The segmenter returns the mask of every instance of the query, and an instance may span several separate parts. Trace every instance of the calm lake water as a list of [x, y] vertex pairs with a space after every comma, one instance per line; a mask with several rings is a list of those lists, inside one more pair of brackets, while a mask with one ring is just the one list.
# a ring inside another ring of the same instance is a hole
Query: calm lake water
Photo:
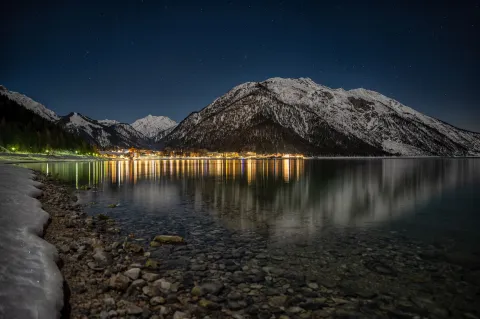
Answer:
[[[403, 232], [407, 235], [430, 241], [452, 241], [463, 246], [478, 243], [480, 220], [480, 159], [366, 159], [344, 160], [303, 160], [281, 159], [277, 160], [156, 160], [36, 163], [21, 165], [61, 178], [79, 190], [89, 185], [91, 191], [79, 191], [80, 202], [87, 205], [87, 212], [91, 214], [103, 213], [113, 217], [122, 224], [122, 233], [133, 232], [142, 237], [163, 233], [176, 233], [187, 237], [202, 227], [202, 232], [212, 227], [237, 232], [256, 233], [271, 244], [300, 243], [313, 245], [316, 238], [333, 230], [359, 231], [385, 229]], [[119, 204], [116, 208], [107, 208], [111, 204]]]

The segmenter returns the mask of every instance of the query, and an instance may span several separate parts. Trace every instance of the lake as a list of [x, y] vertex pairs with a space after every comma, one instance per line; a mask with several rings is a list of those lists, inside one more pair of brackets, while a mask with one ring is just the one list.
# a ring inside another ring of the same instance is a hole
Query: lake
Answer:
[[[419, 296], [430, 301], [438, 313], [453, 312], [477, 313], [479, 279], [480, 239], [480, 159], [413, 158], [409, 159], [330, 159], [314, 160], [292, 159], [260, 160], [208, 160], [192, 159], [34, 163], [20, 165], [58, 177], [78, 189], [77, 196], [88, 214], [95, 215], [102, 213], [114, 219], [120, 229], [119, 236], [132, 235], [146, 246], [157, 234], [177, 234], [185, 238], [188, 245], [174, 250], [168, 247], [152, 248], [152, 256], [161, 259], [165, 269], [182, 269], [186, 271], [204, 271], [206, 276], [233, 275], [239, 285], [256, 275], [248, 271], [259, 264], [266, 274], [281, 275], [283, 279], [270, 285], [277, 293], [289, 291], [301, 277], [320, 285], [327, 291], [362, 297], [379, 294], [419, 305], [411, 300]], [[444, 305], [459, 295], [461, 300], [446, 310]], [[235, 263], [221, 262], [226, 254], [239, 260]]]

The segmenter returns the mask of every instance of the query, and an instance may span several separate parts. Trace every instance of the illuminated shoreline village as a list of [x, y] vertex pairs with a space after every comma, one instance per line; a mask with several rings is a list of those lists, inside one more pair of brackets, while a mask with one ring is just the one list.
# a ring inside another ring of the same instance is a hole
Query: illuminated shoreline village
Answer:
[[166, 149], [161, 151], [147, 150], [143, 149], [129, 148], [130, 149], [125, 149], [102, 151], [98, 152], [101, 157], [123, 159], [142, 159], [165, 158], [182, 158], [225, 159], [257, 159], [280, 158], [304, 158], [304, 154], [278, 153], [271, 153], [259, 154], [255, 152], [213, 152], [206, 150], [180, 150]]

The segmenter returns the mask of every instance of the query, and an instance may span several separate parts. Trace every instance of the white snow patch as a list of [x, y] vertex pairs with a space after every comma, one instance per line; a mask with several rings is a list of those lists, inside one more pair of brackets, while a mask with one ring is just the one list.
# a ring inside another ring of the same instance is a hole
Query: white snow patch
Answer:
[[120, 122], [115, 120], [104, 119], [106, 120], [99, 120], [98, 122], [103, 125], [107, 126], [111, 126], [117, 124], [121, 123]]
[[42, 209], [39, 201], [32, 197], [38, 195], [42, 192], [36, 187], [42, 184], [32, 180], [32, 173], [27, 169], [0, 164], [0, 318], [19, 319], [59, 318], [63, 303], [63, 281], [62, 276], [54, 261], [59, 257], [55, 247], [40, 238], [44, 227], [50, 216]]

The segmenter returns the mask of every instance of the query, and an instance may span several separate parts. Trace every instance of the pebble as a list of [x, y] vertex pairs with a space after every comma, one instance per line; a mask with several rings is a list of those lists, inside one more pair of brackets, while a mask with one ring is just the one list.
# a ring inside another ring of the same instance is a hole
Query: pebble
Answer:
[[189, 319], [189, 316], [185, 313], [180, 311], [176, 311], [173, 316], [173, 319]]
[[156, 296], [150, 299], [150, 304], [154, 306], [161, 304], [163, 304], [167, 301], [162, 297], [160, 296]]
[[130, 279], [127, 277], [121, 274], [117, 274], [112, 276], [109, 281], [109, 285], [111, 288], [123, 291], [127, 289], [130, 283]]
[[143, 313], [143, 309], [133, 304], [131, 304], [127, 307], [126, 312], [127, 310], [127, 314], [134, 315], [139, 315]]
[[142, 278], [147, 281], [150, 282], [152, 282], [160, 278], [160, 276], [159, 274], [151, 273], [147, 273], [149, 272], [145, 273], [145, 271], [142, 275]]
[[128, 277], [133, 280], [139, 279], [141, 270], [140, 268], [133, 268], [126, 271], [125, 270], [124, 275]]

